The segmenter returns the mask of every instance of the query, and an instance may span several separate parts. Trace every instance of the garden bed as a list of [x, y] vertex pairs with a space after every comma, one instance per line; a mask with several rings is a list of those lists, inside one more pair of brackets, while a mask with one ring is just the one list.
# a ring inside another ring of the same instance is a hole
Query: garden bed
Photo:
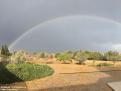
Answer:
[[50, 67], [46, 65], [32, 64], [28, 63], [24, 63], [22, 64], [11, 64], [3, 65], [5, 64], [0, 64], [0, 84], [8, 84], [18, 82], [27, 81], [36, 79], [45, 77], [53, 74], [54, 70]]

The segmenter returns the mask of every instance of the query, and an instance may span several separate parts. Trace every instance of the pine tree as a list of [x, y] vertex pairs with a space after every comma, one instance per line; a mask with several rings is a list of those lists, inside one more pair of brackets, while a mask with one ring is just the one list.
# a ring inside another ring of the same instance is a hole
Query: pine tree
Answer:
[[1, 50], [1, 55], [5, 55], [5, 52], [3, 44]]
[[1, 55], [8, 56], [10, 56], [10, 53], [8, 49], [7, 45], [2, 45], [1, 51]]
[[5, 54], [6, 56], [10, 56], [10, 53], [8, 49], [7, 45], [4, 46]]

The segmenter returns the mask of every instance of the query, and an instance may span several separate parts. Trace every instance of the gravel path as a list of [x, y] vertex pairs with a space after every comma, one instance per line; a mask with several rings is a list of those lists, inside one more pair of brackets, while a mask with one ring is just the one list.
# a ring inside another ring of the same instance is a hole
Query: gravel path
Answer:
[[[85, 66], [78, 65], [72, 64], [47, 64], [55, 70], [55, 73], [51, 76], [44, 78], [31, 81], [26, 82], [26, 84], [29, 90], [31, 90], [36, 91], [34, 90], [41, 91], [111, 91], [113, 90], [109, 87], [107, 85], [108, 82], [119, 81], [121, 81], [121, 68], [105, 67], [98, 68]], [[99, 71], [103, 71], [104, 72], [99, 72]], [[115, 71], [110, 71], [113, 70]]]

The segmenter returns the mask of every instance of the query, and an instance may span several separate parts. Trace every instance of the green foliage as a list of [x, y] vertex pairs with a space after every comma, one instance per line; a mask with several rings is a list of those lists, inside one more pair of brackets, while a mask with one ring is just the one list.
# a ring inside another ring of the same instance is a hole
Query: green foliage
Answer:
[[75, 52], [73, 56], [73, 60], [74, 58], [77, 62], [78, 60], [78, 64], [83, 64], [85, 60], [86, 62], [87, 58], [87, 54], [85, 52], [81, 51], [79, 52]]
[[17, 82], [22, 81], [26, 81], [35, 79], [45, 77], [53, 74], [54, 70], [53, 72], [53, 69], [46, 65], [42, 65], [34, 64], [25, 63], [23, 64], [12, 64], [4, 65], [0, 65], [0, 83], [4, 83], [5, 84]]
[[71, 56], [72, 60], [73, 58], [73, 51], [67, 51], [66, 53]]
[[58, 58], [61, 54], [62, 53], [55, 53], [55, 58]]
[[5, 51], [4, 46], [2, 46], [1, 51], [1, 55], [5, 55]]
[[63, 54], [58, 55], [57, 59], [60, 61], [64, 62], [65, 63], [67, 61], [71, 61], [71, 55], [70, 55], [67, 53], [61, 53]]
[[120, 61], [121, 60], [121, 56], [118, 52], [114, 51], [109, 51], [104, 54], [105, 60], [114, 61]]
[[45, 58], [46, 56], [46, 55], [43, 51], [40, 55], [41, 58]]
[[75, 58], [78, 52], [74, 52], [72, 56], [72, 59], [76, 59]]
[[85, 52], [88, 56], [88, 58], [86, 59], [91, 60], [103, 60], [103, 55], [99, 52], [91, 52], [87, 51]]
[[83, 59], [84, 61], [88, 59], [89, 60], [94, 60], [93, 64], [94, 62], [95, 64], [95, 60], [102, 60], [115, 61], [113, 62], [117, 61], [121, 61], [121, 54], [120, 54], [117, 52], [113, 51], [109, 51], [104, 54], [100, 52], [90, 51], [77, 51], [73, 52], [71, 51], [66, 52], [71, 55], [71, 58], [76, 60], [80, 62], [78, 63], [83, 63]]
[[10, 52], [9, 51], [7, 45], [2, 45], [1, 51], [1, 55], [6, 56], [10, 56]]
[[95, 65], [99, 67], [104, 66], [113, 66], [113, 64], [105, 63], [102, 63]]

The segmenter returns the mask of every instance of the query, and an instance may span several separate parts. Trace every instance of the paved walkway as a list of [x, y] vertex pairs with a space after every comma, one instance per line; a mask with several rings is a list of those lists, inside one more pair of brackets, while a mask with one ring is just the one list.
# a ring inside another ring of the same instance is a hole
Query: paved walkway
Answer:
[[121, 91], [121, 82], [112, 82], [107, 84], [110, 86], [114, 91]]

